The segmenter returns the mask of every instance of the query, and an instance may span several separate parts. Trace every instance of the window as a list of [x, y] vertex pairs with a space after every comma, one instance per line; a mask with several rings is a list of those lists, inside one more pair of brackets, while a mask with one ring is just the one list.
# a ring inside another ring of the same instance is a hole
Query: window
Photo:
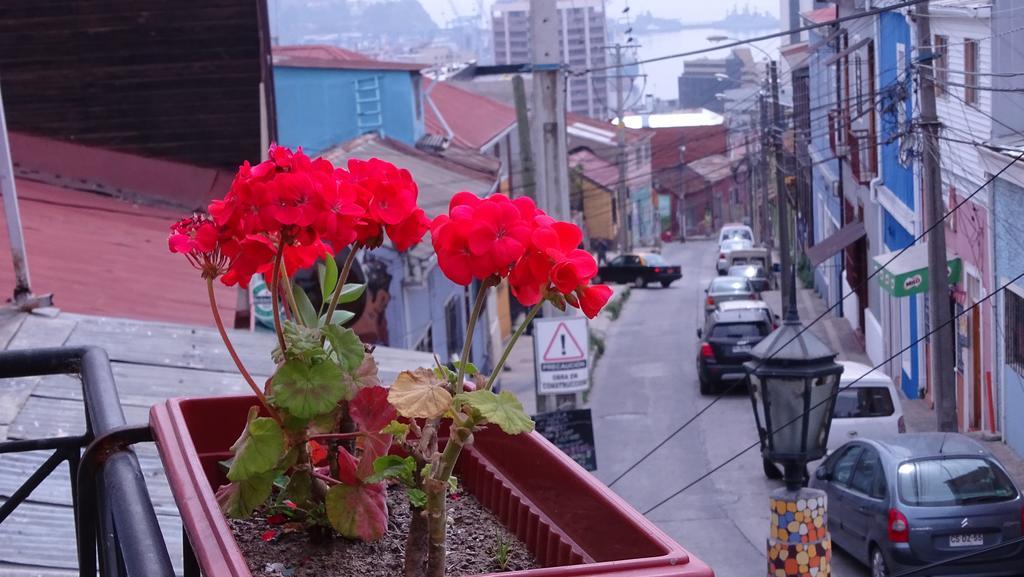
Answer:
[[625, 263], [625, 257], [623, 256], [618, 256], [611, 261], [610, 266], [623, 266]]
[[947, 57], [949, 40], [947, 36], [941, 35], [935, 35], [934, 39], [932, 64], [934, 75], [934, 82], [937, 94], [945, 94], [948, 81], [948, 72], [949, 66]]
[[863, 451], [863, 446], [856, 445], [846, 450], [834, 463], [832, 467], [832, 478], [837, 484], [844, 485], [848, 485], [854, 472], [854, 468]]
[[1004, 295], [1004, 320], [1005, 364], [1024, 377], [1024, 297], [1011, 290], [1005, 290]]
[[415, 348], [416, 351], [425, 352], [433, 352], [432, 327], [429, 327], [424, 335], [416, 345]]
[[855, 467], [849, 486], [850, 489], [875, 498], [882, 498], [882, 491], [879, 485], [884, 485], [884, 476], [882, 467], [877, 457], [872, 450], [865, 450], [865, 453]]
[[849, 418], [882, 417], [891, 415], [895, 412], [893, 402], [888, 387], [851, 387], [851, 388], [839, 391], [836, 398], [833, 417], [838, 419]]
[[642, 167], [643, 152], [642, 148], [638, 148], [635, 152], [635, 164], [637, 168]]
[[977, 74], [979, 71], [979, 45], [977, 40], [965, 39], [964, 44], [964, 82], [965, 86], [964, 93], [964, 100], [969, 104], [974, 105], [978, 104], [979, 97], [977, 85]]
[[713, 327], [710, 337], [717, 338], [743, 339], [746, 338], [757, 338], [764, 337], [772, 331], [766, 323], [752, 322], [750, 323], [740, 323], [718, 324]]
[[1003, 471], [984, 458], [972, 457], [936, 458], [901, 463], [897, 471], [897, 479], [901, 501], [910, 506], [951, 506], [990, 502], [1007, 501], [1016, 498], [1017, 492], [1012, 483]]
[[457, 297], [453, 297], [446, 302], [444, 316], [445, 320], [447, 353], [450, 360], [460, 352], [463, 344], [463, 338], [461, 332], [461, 325], [459, 318], [458, 304], [460, 299]]

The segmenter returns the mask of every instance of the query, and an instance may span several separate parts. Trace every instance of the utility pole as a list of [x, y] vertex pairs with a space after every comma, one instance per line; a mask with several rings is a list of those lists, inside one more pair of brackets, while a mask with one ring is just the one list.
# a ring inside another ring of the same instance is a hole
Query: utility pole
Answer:
[[[954, 343], [949, 302], [949, 289], [943, 207], [938, 138], [940, 124], [937, 116], [932, 61], [918, 66], [920, 110], [919, 126], [922, 132], [922, 189], [924, 200], [926, 226], [930, 228], [928, 235], [929, 285], [929, 318], [932, 334], [930, 338], [930, 367], [932, 392], [936, 407], [937, 429], [943, 432], [957, 432], [958, 426], [954, 369]], [[928, 2], [924, 2], [915, 6], [917, 41], [924, 55], [933, 55]]]
[[795, 315], [795, 288], [792, 273], [793, 262], [792, 255], [792, 246], [789, 232], [788, 199], [783, 171], [784, 156], [782, 136], [783, 122], [779, 92], [777, 64], [774, 60], [769, 63], [770, 88], [772, 95], [772, 145], [774, 154], [778, 236], [779, 240], [778, 247], [781, 263], [781, 291], [782, 315], [784, 319], [789, 319], [791, 314]]
[[[530, 128], [533, 150], [537, 152], [533, 162], [537, 176], [537, 204], [555, 219], [571, 222], [566, 131], [566, 84], [559, 41], [559, 17], [555, 0], [530, 0], [530, 12], [534, 105]], [[577, 394], [544, 395], [536, 394], [537, 412], [542, 413], [565, 407], [572, 408], [576, 405]], [[543, 316], [549, 318], [570, 314], [558, 310], [549, 303], [544, 303]]]
[[770, 149], [770, 137], [768, 115], [768, 104], [763, 91], [759, 95], [759, 105], [760, 117], [759, 130], [760, 134], [759, 167], [759, 186], [756, 218], [759, 230], [759, 237], [762, 243], [769, 247], [773, 246], [769, 224], [767, 203], [768, 191], [768, 162], [767, 153]]
[[531, 135], [524, 78], [518, 74], [513, 76], [512, 82], [517, 124], [517, 129], [522, 179], [522, 195], [536, 200], [535, 177], [532, 148], [530, 139]]
[[629, 252], [632, 248], [631, 222], [629, 207], [630, 202], [628, 197], [627, 176], [628, 155], [626, 149], [626, 130], [624, 122], [625, 107], [622, 86], [622, 44], [615, 44], [613, 48], [615, 52], [616, 73], [614, 77], [616, 94], [616, 116], [618, 120], [617, 137], [617, 161], [619, 172], [617, 192], [617, 198], [619, 222], [618, 235], [618, 244], [621, 252]]

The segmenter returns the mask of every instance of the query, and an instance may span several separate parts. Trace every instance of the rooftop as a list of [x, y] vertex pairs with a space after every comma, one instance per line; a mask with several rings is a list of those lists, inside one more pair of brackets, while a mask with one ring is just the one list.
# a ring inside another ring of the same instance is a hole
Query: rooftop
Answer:
[[[625, 124], [627, 128], [661, 128], [707, 126], [711, 126], [723, 124], [724, 116], [707, 109], [701, 108], [699, 109], [686, 109], [668, 113], [649, 114], [628, 116], [625, 117]], [[617, 119], [612, 122], [617, 123]]]
[[452, 131], [451, 141], [455, 144], [481, 151], [516, 126], [516, 114], [514, 108], [491, 98], [458, 87], [450, 83], [424, 79], [424, 92], [436, 106], [437, 111], [427, 103], [425, 117], [426, 130], [433, 134], [447, 136], [445, 125]]
[[348, 69], [391, 70], [418, 72], [428, 65], [403, 62], [389, 62], [377, 60], [366, 55], [334, 46], [326, 45], [289, 45], [273, 47], [273, 62], [275, 66], [282, 67], [306, 68]]
[[836, 20], [837, 16], [837, 12], [836, 5], [833, 4], [822, 8], [803, 12], [800, 14], [804, 19], [812, 23], [820, 24]]
[[569, 155], [569, 164], [571, 169], [579, 167], [585, 177], [599, 185], [610, 190], [614, 190], [617, 184], [619, 178], [619, 174], [617, 166], [599, 157], [590, 150], [585, 148], [581, 148], [573, 152]]
[[686, 167], [706, 180], [710, 182], [717, 182], [729, 177], [731, 174], [731, 163], [729, 158], [720, 154], [716, 154], [701, 158], [687, 164]]

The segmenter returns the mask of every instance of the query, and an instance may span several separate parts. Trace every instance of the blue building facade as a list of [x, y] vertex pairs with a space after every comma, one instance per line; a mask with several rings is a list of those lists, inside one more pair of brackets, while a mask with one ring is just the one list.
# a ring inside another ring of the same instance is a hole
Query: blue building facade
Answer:
[[368, 132], [375, 132], [412, 146], [424, 133], [423, 101], [420, 72], [404, 70], [326, 67], [322, 68], [275, 64], [274, 75], [277, 121], [279, 144], [293, 148], [299, 146], [312, 155]]
[[[1019, 417], [1024, 407], [1024, 328], [1021, 324], [1021, 314], [1024, 310], [1024, 283], [1019, 281], [1009, 285], [1000, 295], [999, 317], [996, 321], [997, 345], [1001, 362], [997, 364], [1001, 371], [1001, 386], [1004, 396], [1002, 404], [1006, 417], [1002, 419], [1004, 427], [1003, 433], [1005, 441], [1018, 452], [1024, 454], [1024, 420]], [[1024, 251], [1020, 250], [1023, 236], [1019, 229], [1019, 223], [1024, 222], [1024, 187], [1003, 178], [998, 178], [993, 181], [994, 225], [994, 251], [996, 286], [1003, 286], [1024, 271]]]
[[[899, 136], [907, 133], [913, 113], [911, 59], [912, 47], [910, 26], [903, 14], [887, 12], [879, 15], [878, 40], [878, 93], [881, 112], [879, 125], [881, 180], [877, 193], [880, 208], [883, 246], [879, 253], [887, 253], [912, 245], [919, 226], [914, 170], [916, 161], [909, 145]], [[889, 349], [883, 352], [888, 356], [918, 340], [923, 302], [921, 296], [893, 298], [879, 289], [882, 332]], [[917, 398], [924, 386], [922, 353], [916, 344], [903, 354], [899, 364], [890, 368], [891, 376], [898, 377], [901, 388], [908, 398]]]

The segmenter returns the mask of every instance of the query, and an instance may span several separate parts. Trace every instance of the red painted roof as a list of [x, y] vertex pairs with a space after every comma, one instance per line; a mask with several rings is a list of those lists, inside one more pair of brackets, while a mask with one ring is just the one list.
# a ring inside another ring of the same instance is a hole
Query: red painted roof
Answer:
[[[424, 78], [424, 93], [428, 95], [453, 133], [452, 142], [458, 145], [478, 150], [512, 127], [517, 122], [514, 108], [482, 95], [468, 91], [445, 82], [435, 82]], [[427, 102], [425, 120], [427, 132], [447, 137], [444, 126], [431, 106]]]
[[832, 5], [801, 13], [802, 17], [810, 22], [818, 24], [829, 22], [837, 19], [837, 14], [836, 5]]
[[403, 70], [415, 72], [427, 67], [423, 64], [380, 61], [360, 53], [329, 45], [289, 45], [273, 47], [273, 62], [275, 66], [303, 68], [362, 69], [379, 70]]
[[[651, 146], [652, 150], [652, 169], [656, 171], [678, 167], [683, 162], [690, 162], [714, 154], [724, 154], [727, 148], [727, 131], [724, 125], [713, 125], [711, 126], [695, 126], [655, 128]], [[685, 146], [685, 153], [680, 152], [680, 146]]]
[[617, 166], [604, 160], [596, 155], [589, 149], [579, 149], [569, 155], [569, 165], [572, 170], [578, 167], [582, 170], [584, 176], [599, 185], [610, 190], [614, 190], [617, 185], [619, 177], [619, 172]]
[[[17, 178], [16, 183], [33, 292], [37, 294], [53, 293], [55, 306], [76, 313], [209, 326], [213, 324], [204, 282], [183, 256], [171, 254], [167, 247], [168, 226], [183, 215], [179, 211], [136, 204], [93, 193]], [[7, 234], [0, 234], [0, 289], [8, 296], [14, 289], [14, 276]], [[237, 291], [217, 283], [218, 304], [225, 322], [232, 324]]]

